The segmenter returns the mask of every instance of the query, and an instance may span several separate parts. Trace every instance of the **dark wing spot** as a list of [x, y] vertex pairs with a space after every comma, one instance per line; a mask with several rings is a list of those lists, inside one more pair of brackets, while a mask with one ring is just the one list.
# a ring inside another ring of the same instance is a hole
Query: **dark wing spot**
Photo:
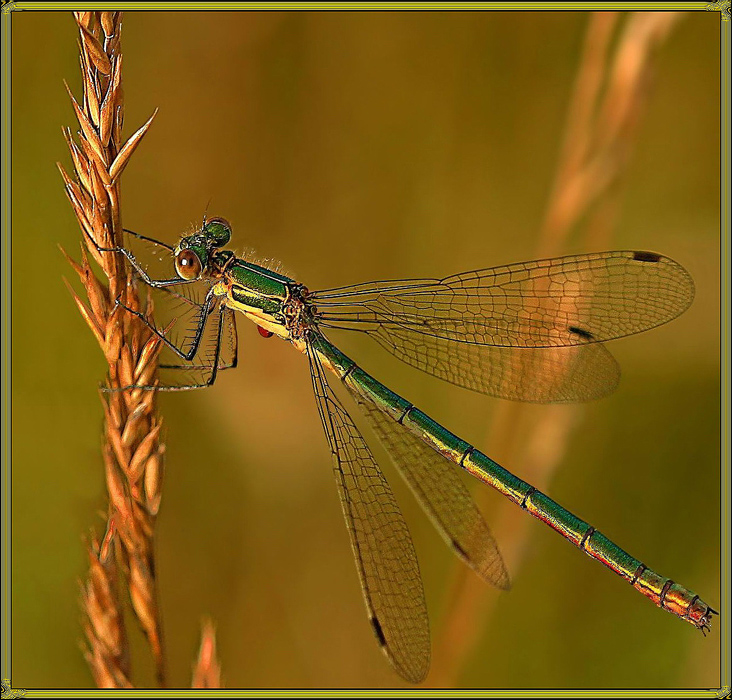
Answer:
[[386, 639], [383, 632], [381, 625], [376, 617], [371, 617], [370, 620], [371, 624], [380, 646], [385, 647], [386, 645]]
[[465, 559], [467, 559], [468, 558], [466, 553], [464, 549], [460, 546], [458, 542], [454, 540], [453, 539], [451, 543], [453, 548], [459, 556]]
[[633, 255], [633, 259], [638, 261], [654, 263], [658, 262], [662, 258], [659, 254], [651, 252], [643, 251], [636, 251]]
[[590, 340], [594, 337], [592, 333], [586, 330], [579, 327], [573, 326], [569, 326], [568, 329], [570, 332], [575, 334], [585, 339]]

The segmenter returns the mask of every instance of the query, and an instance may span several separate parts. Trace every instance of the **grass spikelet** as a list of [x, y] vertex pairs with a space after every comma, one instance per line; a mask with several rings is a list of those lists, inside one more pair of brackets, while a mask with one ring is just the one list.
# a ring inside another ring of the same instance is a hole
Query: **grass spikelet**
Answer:
[[[67, 87], [80, 130], [75, 141], [70, 129], [63, 130], [74, 168], [73, 178], [59, 165], [65, 188], [80, 225], [89, 256], [102, 268], [103, 279], [96, 276], [84, 251], [80, 261], [70, 261], [83, 286], [87, 300], [70, 290], [79, 310], [99, 342], [108, 363], [107, 392], [100, 392], [105, 418], [102, 450], [108, 497], [107, 527], [102, 544], [93, 536], [88, 544], [89, 572], [82, 586], [82, 606], [85, 616], [86, 658], [98, 687], [131, 688], [126, 632], [124, 628], [124, 601], [128, 598], [150, 645], [160, 685], [165, 685], [165, 667], [155, 575], [154, 550], [155, 517], [160, 504], [163, 448], [160, 441], [162, 421], [156, 412], [155, 393], [123, 388], [133, 382], [136, 368], [143, 367], [150, 383], [154, 381], [156, 354], [149, 330], [137, 318], [123, 318], [114, 302], [119, 297], [132, 307], [139, 307], [134, 286], [120, 254], [98, 251], [121, 244], [120, 175], [151, 123], [154, 115], [123, 146], [120, 139], [123, 115], [120, 43], [122, 12], [81, 12], [74, 15], [78, 26], [82, 73], [83, 99], [77, 100]], [[129, 596], [121, 594], [122, 587], [128, 588]]]

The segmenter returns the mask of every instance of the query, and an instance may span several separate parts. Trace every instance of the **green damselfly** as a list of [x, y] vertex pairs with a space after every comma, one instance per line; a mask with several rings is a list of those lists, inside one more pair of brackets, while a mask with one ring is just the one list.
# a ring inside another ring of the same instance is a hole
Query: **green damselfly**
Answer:
[[714, 610], [691, 591], [651, 570], [589, 525], [470, 445], [363, 370], [331, 343], [326, 334], [335, 329], [364, 332], [404, 362], [456, 385], [501, 398], [539, 402], [571, 402], [598, 398], [612, 392], [619, 378], [618, 366], [602, 342], [654, 328], [678, 316], [690, 305], [694, 294], [693, 280], [682, 266], [661, 254], [639, 251], [615, 251], [554, 258], [474, 271], [443, 278], [381, 281], [314, 292], [281, 273], [239, 257], [225, 247], [231, 239], [231, 226], [222, 218], [203, 219], [203, 224], [174, 247], [127, 230], [129, 246], [105, 250], [124, 254], [141, 280], [156, 293], [155, 316], [117, 303], [143, 320], [159, 338], [168, 358], [161, 357], [158, 379], [140, 389], [179, 390], [210, 386], [220, 371], [237, 365], [236, 311], [253, 321], [265, 337], [279, 335], [307, 356], [318, 409], [332, 455], [335, 476], [371, 625], [379, 644], [400, 676], [417, 683], [427, 675], [430, 656], [429, 626], [421, 578], [410, 534], [394, 497], [361, 433], [327, 382], [326, 369], [335, 374], [358, 405], [424, 509], [459, 557], [489, 583], [506, 590], [510, 580], [493, 536], [455, 470], [456, 465], [491, 486], [623, 578], [659, 606], [707, 632]]

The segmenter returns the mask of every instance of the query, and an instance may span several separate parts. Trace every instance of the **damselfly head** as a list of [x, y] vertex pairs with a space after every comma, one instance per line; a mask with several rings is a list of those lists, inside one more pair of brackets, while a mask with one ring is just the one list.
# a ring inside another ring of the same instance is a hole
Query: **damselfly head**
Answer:
[[188, 236], [183, 237], [174, 251], [176, 272], [183, 279], [190, 280], [197, 279], [207, 268], [214, 252], [228, 243], [231, 237], [231, 226], [225, 219], [217, 217], [204, 221], [201, 230]]
[[220, 248], [227, 244], [231, 238], [231, 225], [224, 219], [219, 217], [215, 217], [204, 222], [202, 232], [206, 238], [210, 243], [212, 248]]

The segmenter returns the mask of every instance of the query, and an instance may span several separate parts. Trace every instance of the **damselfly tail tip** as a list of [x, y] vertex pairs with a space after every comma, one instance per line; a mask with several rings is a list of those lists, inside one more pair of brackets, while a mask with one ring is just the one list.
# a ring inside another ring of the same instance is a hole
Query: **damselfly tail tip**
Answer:
[[706, 638], [707, 633], [711, 632], [712, 616], [715, 615], [719, 615], [718, 611], [714, 610], [713, 608], [709, 607], [706, 614], [700, 623], [699, 628], [702, 632]]
[[712, 622], [712, 616], [719, 615], [718, 611], [703, 603], [699, 608], [698, 606], [696, 610], [690, 609], [690, 613], [695, 612], [697, 614], [688, 614], [684, 617], [690, 622], [706, 636], [708, 632], [711, 632]]

